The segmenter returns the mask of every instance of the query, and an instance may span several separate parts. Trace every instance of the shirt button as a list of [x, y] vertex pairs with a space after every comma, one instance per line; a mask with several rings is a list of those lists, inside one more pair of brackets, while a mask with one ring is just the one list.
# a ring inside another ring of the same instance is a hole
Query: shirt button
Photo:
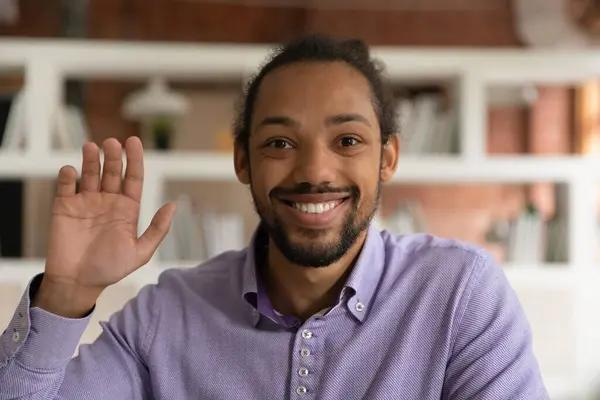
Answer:
[[296, 389], [296, 393], [299, 395], [302, 395], [306, 393], [307, 393], [307, 391], [306, 387], [302, 386], [300, 386]]
[[355, 307], [356, 311], [360, 312], [364, 311], [364, 309], [365, 307], [363, 303], [359, 302], [358, 302]]
[[302, 337], [306, 339], [308, 339], [312, 337], [312, 332], [310, 330], [306, 329], [302, 331]]
[[310, 356], [310, 350], [306, 348], [302, 348], [304, 349], [301, 349], [300, 353], [302, 357], [306, 357]]
[[18, 331], [15, 331], [12, 336], [12, 340], [15, 342], [19, 342], [20, 338], [20, 335]]
[[308, 375], [309, 371], [306, 368], [302, 367], [304, 368], [300, 368], [298, 371], [299, 376], [304, 377]]

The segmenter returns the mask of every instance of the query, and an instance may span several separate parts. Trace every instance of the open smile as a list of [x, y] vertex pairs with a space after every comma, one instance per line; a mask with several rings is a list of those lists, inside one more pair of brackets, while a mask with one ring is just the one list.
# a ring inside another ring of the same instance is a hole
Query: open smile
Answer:
[[296, 224], [306, 227], [314, 228], [327, 226], [334, 222], [337, 216], [342, 214], [343, 210], [348, 206], [350, 197], [337, 195], [336, 198], [324, 199], [320, 201], [314, 201], [318, 198], [308, 199], [280, 199], [281, 202], [286, 205], [285, 210], [286, 215], [292, 218]]
[[321, 214], [329, 211], [334, 209], [347, 199], [340, 199], [336, 200], [327, 202], [316, 203], [312, 203], [292, 202], [284, 201], [287, 205], [291, 206], [304, 213], [317, 214]]

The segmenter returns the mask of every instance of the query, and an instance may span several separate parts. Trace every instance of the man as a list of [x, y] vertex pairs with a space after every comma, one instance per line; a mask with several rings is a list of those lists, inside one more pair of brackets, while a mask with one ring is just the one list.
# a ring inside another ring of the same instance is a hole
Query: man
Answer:
[[90, 142], [84, 146], [80, 192], [75, 193], [76, 170], [68, 165], [60, 170], [45, 273], [33, 279], [0, 343], [0, 399], [420, 399], [548, 399], [533, 352], [529, 324], [501, 269], [489, 254], [468, 244], [422, 235], [395, 236], [369, 226], [377, 207], [381, 185], [395, 174], [398, 156], [394, 106], [380, 70], [361, 41], [337, 41], [320, 35], [299, 38], [276, 52], [249, 85], [236, 126], [235, 168], [238, 179], [250, 188], [261, 222], [248, 248], [223, 254], [194, 269], [164, 271], [156, 285], [147, 286], [103, 327], [103, 332], [93, 344], [81, 346], [78, 357], [71, 358], [101, 292], [147, 262], [168, 230], [175, 208], [171, 202], [160, 208], [144, 235], [136, 236], [143, 175], [142, 147], [136, 138], [126, 140], [127, 169], [122, 183], [121, 147], [115, 139], [104, 141], [105, 161], [101, 174], [98, 148]]

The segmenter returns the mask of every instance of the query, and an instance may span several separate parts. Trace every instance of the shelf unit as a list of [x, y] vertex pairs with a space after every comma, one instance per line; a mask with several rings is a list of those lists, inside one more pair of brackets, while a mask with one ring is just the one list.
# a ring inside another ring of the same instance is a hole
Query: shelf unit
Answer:
[[[592, 385], [600, 375], [600, 320], [596, 317], [600, 304], [600, 269], [596, 264], [596, 188], [600, 182], [600, 160], [573, 156], [545, 157], [488, 156], [486, 152], [486, 90], [489, 86], [535, 83], [577, 83], [600, 73], [600, 51], [549, 51], [433, 48], [423, 49], [386, 47], [374, 49], [374, 55], [385, 63], [391, 80], [399, 81], [449, 79], [456, 83], [458, 104], [461, 148], [458, 155], [401, 158], [393, 183], [522, 183], [546, 181], [564, 184], [568, 189], [568, 263], [559, 265], [505, 265], [506, 274], [521, 296], [541, 287], [550, 296], [562, 290], [569, 290], [575, 298], [572, 308], [575, 320], [570, 342], [560, 344], [569, 348], [575, 360], [575, 369], [566, 374], [556, 374], [542, 369], [553, 398], [585, 398], [590, 395]], [[244, 79], [263, 62], [268, 53], [268, 47], [252, 45], [228, 45], [39, 40], [0, 40], [0, 71], [24, 70], [25, 82], [26, 131], [29, 139], [26, 150], [9, 152], [0, 148], [0, 178], [27, 177], [54, 178], [62, 165], [70, 164], [79, 169], [81, 158], [80, 152], [51, 150], [50, 141], [52, 107], [62, 98], [66, 78], [108, 77], [112, 79], [140, 79], [160, 75], [173, 81], [190, 79], [217, 80]], [[140, 231], [145, 229], [154, 213], [163, 203], [163, 190], [166, 180], [177, 179], [235, 181], [231, 154], [194, 151], [159, 152], [147, 151], [145, 158], [145, 181], [141, 210]], [[43, 270], [43, 260], [0, 260], [0, 284], [10, 282], [24, 286], [35, 273]], [[138, 287], [155, 281], [164, 268], [192, 266], [197, 262], [164, 265], [155, 258], [125, 281]], [[534, 326], [534, 340], [542, 338], [546, 333], [543, 325]], [[533, 319], [543, 312], [543, 304], [527, 310]], [[552, 355], [548, 354], [537, 354], [543, 360]]]

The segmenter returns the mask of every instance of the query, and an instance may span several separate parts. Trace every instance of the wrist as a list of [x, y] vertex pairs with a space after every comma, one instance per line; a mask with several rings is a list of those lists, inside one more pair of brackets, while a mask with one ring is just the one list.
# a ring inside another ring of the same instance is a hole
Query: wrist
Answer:
[[52, 314], [67, 318], [82, 318], [88, 315], [94, 307], [103, 289], [95, 288], [86, 288], [75, 284], [57, 281], [44, 276], [37, 291], [34, 295], [31, 302], [31, 307], [38, 307]]

